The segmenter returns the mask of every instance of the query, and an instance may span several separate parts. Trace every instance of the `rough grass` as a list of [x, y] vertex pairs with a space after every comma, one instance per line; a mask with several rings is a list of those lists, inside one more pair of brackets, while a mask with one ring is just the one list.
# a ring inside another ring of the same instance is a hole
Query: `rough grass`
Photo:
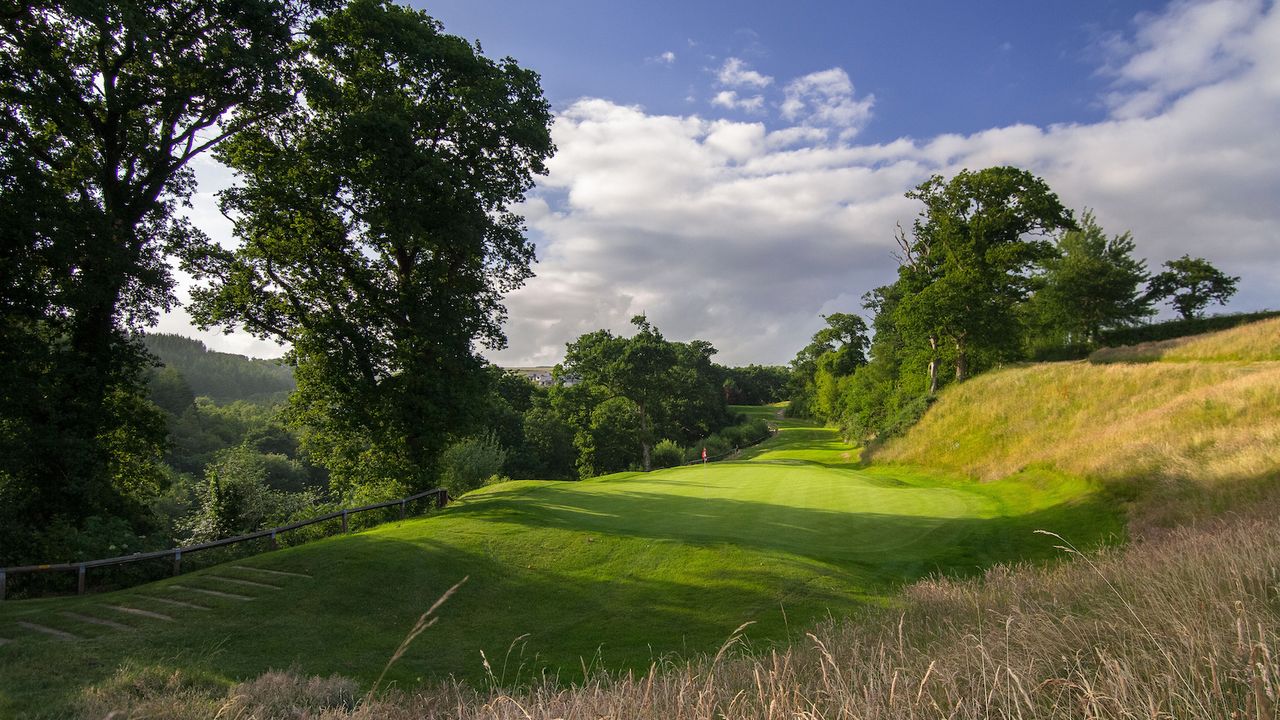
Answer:
[[1240, 363], [1196, 363], [1111, 364], [1063, 363], [997, 370], [945, 391], [940, 400], [906, 436], [890, 441], [874, 455], [877, 462], [912, 464], [992, 481], [1038, 467], [1106, 482], [1139, 485], [1148, 490], [1193, 485], [1201, 488], [1280, 475], [1280, 362]]
[[[122, 667], [145, 669], [146, 686], [175, 673], [227, 686], [275, 668], [294, 667], [304, 675], [351, 677], [367, 689], [425, 607], [464, 575], [471, 579], [441, 610], [440, 621], [386, 675], [392, 687], [411, 687], [451, 675], [482, 683], [491, 673], [504, 685], [545, 673], [567, 680], [584, 677], [587, 665], [637, 671], [675, 652], [685, 656], [715, 649], [738, 624], [752, 622], [744, 633], [754, 643], [783, 642], [819, 619], [889, 602], [902, 584], [936, 572], [971, 574], [996, 562], [1053, 555], [1052, 542], [1032, 531], [1049, 527], [1091, 545], [1122, 534], [1122, 518], [1087, 482], [1041, 473], [993, 484], [953, 481], [910, 469], [859, 470], [856, 450], [840, 442], [832, 430], [781, 420], [782, 432], [736, 461], [643, 474], [629, 473], [577, 483], [524, 481], [485, 488], [433, 517], [397, 523], [260, 556], [238, 563], [311, 577], [272, 576], [282, 590], [223, 584], [216, 576], [261, 582], [263, 578], [225, 565], [109, 595], [0, 603], [0, 636], [15, 641], [0, 648], [0, 714], [62, 717], [83, 687], [104, 682]], [[77, 643], [47, 639], [23, 629], [22, 621], [66, 629], [89, 639]], [[177, 616], [172, 623], [123, 616], [107, 606], [124, 605]], [[248, 593], [252, 602], [195, 595], [172, 585]], [[134, 631], [104, 629], [68, 618], [68, 612], [131, 624]], [[159, 604], [163, 597], [207, 604], [208, 611], [181, 611]]]
[[1089, 361], [1095, 363], [1204, 362], [1209, 361], [1280, 361], [1280, 318], [1273, 318], [1214, 333], [1098, 350], [1090, 356]]
[[[184, 679], [124, 669], [106, 684], [85, 694], [81, 708], [85, 717], [173, 717], [362, 719], [469, 718], [492, 720], [549, 720], [556, 718], [749, 719], [1204, 718], [1274, 720], [1280, 716], [1280, 524], [1272, 511], [1196, 528], [1183, 528], [1160, 540], [1050, 568], [999, 566], [978, 580], [924, 580], [907, 587], [894, 607], [865, 610], [851, 618], [825, 622], [788, 647], [752, 652], [733, 634], [718, 653], [687, 662], [668, 661], [640, 673], [594, 673], [575, 687], [544, 679], [514, 693], [449, 682], [409, 694], [393, 693], [353, 702], [341, 678], [310, 678], [298, 673], [271, 673], [222, 693]], [[418, 642], [429, 645], [439, 641], [426, 634]]]

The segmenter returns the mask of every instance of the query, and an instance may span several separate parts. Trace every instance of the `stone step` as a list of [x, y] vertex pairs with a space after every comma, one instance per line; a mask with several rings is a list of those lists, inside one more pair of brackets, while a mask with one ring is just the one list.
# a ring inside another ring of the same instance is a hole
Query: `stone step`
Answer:
[[209, 607], [192, 603], [182, 601], [168, 598], [153, 596], [149, 596], [149, 599], [165, 604], [178, 607], [201, 610], [209, 610]]
[[216, 575], [207, 574], [201, 576], [202, 578], [249, 587], [253, 587], [276, 590], [284, 589], [280, 586], [255, 581], [245, 580]]
[[246, 566], [230, 566], [234, 569], [262, 573], [277, 576], [282, 576], [297, 577], [311, 579], [311, 575], [299, 573]]
[[142, 617], [167, 621], [173, 621], [172, 617], [161, 613], [125, 606], [121, 606], [107, 605], [106, 608], [133, 615]]
[[169, 588], [199, 593], [215, 597], [245, 601], [253, 600], [253, 597], [231, 593], [179, 585], [170, 585]]
[[83, 614], [72, 612], [63, 612], [60, 614], [64, 617], [86, 623], [98, 625], [118, 630], [133, 630], [131, 626], [105, 619]]
[[25, 621], [18, 621], [17, 624], [25, 629], [44, 634], [57, 638], [67, 640], [80, 640], [80, 637], [71, 633], [53, 628]]

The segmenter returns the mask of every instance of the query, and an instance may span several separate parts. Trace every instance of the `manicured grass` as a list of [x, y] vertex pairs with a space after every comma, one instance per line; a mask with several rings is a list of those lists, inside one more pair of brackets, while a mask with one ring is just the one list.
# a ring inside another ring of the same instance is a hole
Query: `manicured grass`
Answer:
[[[367, 684], [374, 680], [421, 613], [453, 583], [470, 578], [387, 676], [402, 688], [448, 675], [507, 684], [543, 671], [573, 680], [594, 663], [611, 669], [642, 668], [666, 654], [712, 651], [745, 621], [753, 642], [785, 640], [827, 614], [838, 616], [867, 603], [883, 604], [902, 583], [936, 572], [970, 574], [995, 561], [1050, 556], [1051, 541], [1031, 531], [1050, 528], [1087, 545], [1122, 533], [1119, 515], [1084, 482], [1033, 469], [1003, 482], [981, 484], [904, 468], [858, 469], [858, 452], [826, 429], [782, 419], [779, 437], [743, 452], [739, 460], [642, 474], [626, 473], [578, 483], [523, 481], [494, 486], [468, 496], [436, 516], [391, 524], [361, 533], [320, 541], [113, 594], [0, 604], [0, 656], [0, 715], [65, 715], [87, 686], [116, 674], [120, 667], [155, 668], [224, 684], [275, 668], [294, 668], [306, 674], [343, 674]], [[22, 622], [68, 630], [87, 639], [72, 641], [41, 637]], [[133, 625], [129, 631], [88, 624], [67, 612]], [[171, 622], [108, 608], [118, 605], [169, 615]], [[248, 601], [200, 593], [194, 588], [250, 596]], [[232, 564], [297, 574], [276, 575], [235, 568]], [[163, 603], [162, 598], [206, 606], [200, 610]], [[772, 417], [778, 408], [750, 409]]]

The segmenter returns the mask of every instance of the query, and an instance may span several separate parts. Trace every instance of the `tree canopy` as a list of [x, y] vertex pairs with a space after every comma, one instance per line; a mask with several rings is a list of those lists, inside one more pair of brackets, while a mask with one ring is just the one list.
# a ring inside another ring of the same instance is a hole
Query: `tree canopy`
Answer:
[[551, 115], [537, 75], [509, 59], [494, 62], [468, 41], [442, 33], [439, 23], [423, 13], [378, 0], [356, 0], [311, 24], [303, 41], [298, 99], [283, 111], [240, 134], [219, 150], [219, 157], [237, 172], [238, 185], [222, 194], [222, 209], [233, 217], [240, 246], [231, 252], [209, 245], [188, 256], [188, 267], [211, 284], [193, 293], [193, 316], [206, 325], [243, 326], [255, 335], [289, 343], [299, 388], [290, 401], [296, 422], [309, 428], [309, 446], [338, 477], [361, 483], [403, 481], [421, 487], [433, 479], [432, 462], [452, 432], [464, 433], [475, 418], [486, 378], [474, 345], [501, 348], [502, 295], [527, 280], [534, 247], [524, 238], [522, 219], [508, 208], [523, 197], [553, 151], [549, 130]]
[[173, 302], [167, 253], [196, 241], [200, 234], [175, 212], [193, 192], [191, 160], [281, 104], [293, 50], [290, 33], [304, 8], [273, 0], [215, 3], [194, 0], [6, 2], [0, 14], [0, 234], [0, 372], [6, 379], [0, 398], [0, 535], [0, 563], [10, 553], [62, 553], [67, 546], [39, 539], [74, 533], [97, 514], [125, 519], [144, 530], [147, 499], [158, 490], [157, 462], [163, 443], [163, 421], [145, 399], [143, 372], [150, 361], [133, 336]]
[[1181, 257], [1164, 263], [1165, 270], [1152, 277], [1148, 288], [1147, 299], [1152, 300], [1165, 300], [1174, 307], [1183, 319], [1199, 317], [1211, 302], [1224, 303], [1236, 292], [1236, 286], [1241, 278], [1226, 275], [1205, 259], [1192, 257], [1185, 254]]

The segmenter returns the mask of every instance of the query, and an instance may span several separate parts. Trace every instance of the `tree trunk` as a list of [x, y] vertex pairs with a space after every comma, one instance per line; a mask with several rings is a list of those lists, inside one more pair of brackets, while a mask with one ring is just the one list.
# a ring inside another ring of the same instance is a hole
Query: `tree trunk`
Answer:
[[638, 404], [641, 428], [641, 440], [643, 464], [643, 469], [647, 472], [651, 470], [651, 451], [649, 439], [649, 419], [642, 404]]
[[932, 350], [928, 367], [929, 385], [929, 394], [932, 395], [936, 394], [938, 390], [938, 370], [939, 360], [937, 352], [938, 348], [938, 338], [934, 335], [930, 335], [928, 339]]
[[969, 370], [968, 365], [967, 348], [962, 338], [955, 341], [956, 357], [955, 366], [956, 376], [956, 380], [961, 382], [967, 379]]

